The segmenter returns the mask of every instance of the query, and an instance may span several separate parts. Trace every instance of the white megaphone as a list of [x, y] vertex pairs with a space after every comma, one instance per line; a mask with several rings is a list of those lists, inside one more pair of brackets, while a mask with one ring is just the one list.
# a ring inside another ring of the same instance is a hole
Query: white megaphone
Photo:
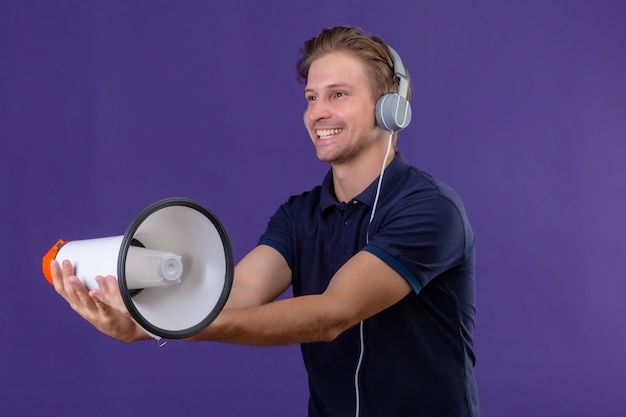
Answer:
[[182, 198], [171, 198], [156, 202], [144, 209], [132, 222], [123, 236], [117, 236], [66, 242], [59, 240], [43, 258], [42, 266], [46, 279], [51, 283], [50, 261], [54, 259], [71, 261], [76, 275], [90, 290], [97, 287], [95, 276], [115, 275], [124, 303], [134, 320], [149, 334], [155, 338], [177, 339], [189, 337], [200, 332], [212, 322], [224, 307], [232, 286], [234, 266], [231, 246], [226, 231], [217, 216], [196, 201]]

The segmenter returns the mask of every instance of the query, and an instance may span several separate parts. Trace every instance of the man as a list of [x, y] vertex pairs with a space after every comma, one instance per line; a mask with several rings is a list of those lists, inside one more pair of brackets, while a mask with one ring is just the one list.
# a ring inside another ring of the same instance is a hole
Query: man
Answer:
[[[378, 98], [398, 90], [393, 54], [381, 38], [366, 35], [357, 28], [338, 27], [325, 30], [305, 43], [297, 69], [306, 84], [305, 93], [308, 105], [303, 118], [319, 159], [332, 167], [320, 186], [290, 199], [274, 213], [258, 245], [237, 264], [231, 294], [225, 309], [209, 327], [190, 340], [208, 340], [257, 345], [280, 345], [300, 343], [309, 379], [309, 416], [477, 416], [479, 412], [473, 368], [475, 360], [472, 343], [474, 323], [474, 236], [458, 196], [452, 190], [425, 173], [409, 165], [395, 149], [396, 132], [380, 127], [375, 114]], [[148, 338], [126, 312], [114, 277], [98, 278], [99, 288], [88, 291], [74, 275], [70, 262], [51, 263], [55, 289], [84, 317], [102, 332], [125, 342]], [[274, 300], [291, 285], [295, 294], [293, 298]]]

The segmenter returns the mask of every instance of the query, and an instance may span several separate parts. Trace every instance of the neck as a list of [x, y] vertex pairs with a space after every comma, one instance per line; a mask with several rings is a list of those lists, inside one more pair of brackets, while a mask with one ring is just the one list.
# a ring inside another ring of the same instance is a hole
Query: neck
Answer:
[[[361, 154], [358, 158], [350, 162], [339, 164], [333, 164], [332, 167], [334, 190], [337, 201], [342, 202], [348, 202], [367, 188], [381, 173], [382, 166], [387, 150], [387, 141], [382, 141], [384, 146], [378, 146], [370, 152]], [[385, 166], [386, 167], [394, 158], [396, 153], [392, 145]]]

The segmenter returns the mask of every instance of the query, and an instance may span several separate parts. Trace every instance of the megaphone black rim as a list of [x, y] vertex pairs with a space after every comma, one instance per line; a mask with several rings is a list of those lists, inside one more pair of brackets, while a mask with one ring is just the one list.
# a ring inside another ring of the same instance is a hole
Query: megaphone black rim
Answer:
[[[200, 332], [211, 324], [223, 308], [228, 298], [232, 286], [234, 269], [232, 250], [228, 236], [224, 227], [218, 218], [208, 208], [193, 200], [185, 198], [168, 198], [156, 202], [145, 208], [132, 222], [124, 235], [120, 250], [118, 264], [118, 283], [121, 294], [126, 307], [133, 318], [143, 329], [157, 336], [168, 339], [180, 339], [190, 337]], [[154, 325], [143, 316], [136, 307], [132, 299], [136, 292], [131, 292], [127, 286], [125, 276], [125, 267], [129, 247], [133, 244], [134, 236], [141, 224], [151, 215], [157, 211], [170, 206], [184, 206], [194, 209], [202, 214], [210, 220], [216, 229], [221, 239], [225, 258], [225, 279], [221, 294], [216, 305], [206, 317], [198, 323], [188, 328], [179, 330], [167, 330]]]

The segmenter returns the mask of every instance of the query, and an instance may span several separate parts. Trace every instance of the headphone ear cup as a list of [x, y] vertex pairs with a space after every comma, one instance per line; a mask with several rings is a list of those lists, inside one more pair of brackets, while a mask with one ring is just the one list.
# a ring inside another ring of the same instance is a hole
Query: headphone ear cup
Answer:
[[403, 97], [398, 94], [385, 94], [377, 100], [375, 110], [376, 120], [379, 126], [389, 131], [398, 131], [407, 127], [411, 120], [412, 114], [410, 103]]

